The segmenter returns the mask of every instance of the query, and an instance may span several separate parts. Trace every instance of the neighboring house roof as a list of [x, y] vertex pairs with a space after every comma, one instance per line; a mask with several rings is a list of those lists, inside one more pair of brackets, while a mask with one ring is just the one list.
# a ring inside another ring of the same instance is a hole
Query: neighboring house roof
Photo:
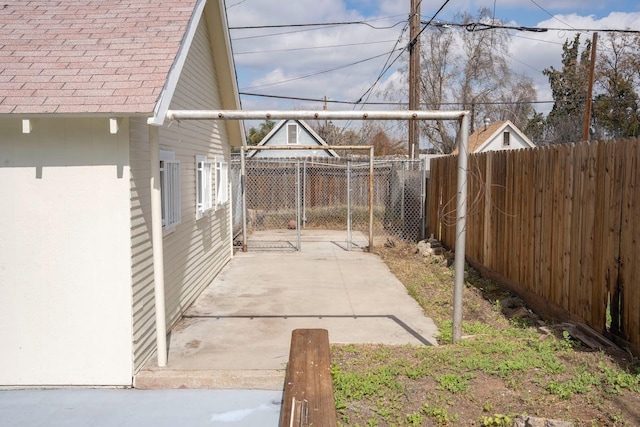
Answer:
[[[291, 119], [287, 120], [283, 120], [276, 124], [272, 129], [256, 146], [261, 146], [268, 145], [270, 141], [287, 123], [291, 122], [295, 122], [306, 130], [314, 141], [318, 145], [322, 147], [328, 147], [328, 145], [321, 136], [317, 134], [305, 121], [301, 120], [296, 120]], [[339, 156], [335, 151], [329, 148], [325, 148], [325, 151], [332, 157], [338, 158]], [[248, 157], [251, 157], [257, 154], [259, 152], [257, 150], [249, 151]]]
[[228, 37], [226, 18], [221, 0], [210, 0], [212, 12], [204, 12], [206, 0], [187, 0], [160, 2], [153, 0], [115, 0], [102, 2], [81, 0], [49, 1], [7, 0], [0, 4], [0, 115], [12, 114], [29, 115], [64, 114], [70, 115], [121, 114], [154, 116], [152, 123], [162, 124], [186, 56], [198, 23], [203, 14], [216, 20], [210, 25], [211, 39], [227, 41], [226, 58], [223, 49], [214, 47], [214, 52], [226, 68], [219, 77], [222, 81], [223, 102], [228, 109], [240, 109], [240, 104]]
[[[525, 135], [510, 121], [504, 121], [492, 123], [487, 126], [482, 126], [474, 131], [469, 137], [469, 152], [472, 153], [481, 152], [488, 145], [497, 138], [502, 138], [503, 132], [508, 131], [516, 133], [528, 147], [535, 147], [535, 144]], [[451, 154], [458, 154], [458, 149], [457, 147]], [[527, 148], [525, 147], [515, 147], [518, 148]]]

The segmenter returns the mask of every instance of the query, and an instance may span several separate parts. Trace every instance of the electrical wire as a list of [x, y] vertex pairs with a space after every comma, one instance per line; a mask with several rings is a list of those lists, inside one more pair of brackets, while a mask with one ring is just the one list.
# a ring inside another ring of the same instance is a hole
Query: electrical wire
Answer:
[[305, 75], [295, 77], [274, 82], [267, 83], [250, 86], [242, 88], [242, 90], [255, 89], [274, 86], [291, 82], [319, 75], [324, 74], [356, 65], [378, 58], [387, 55], [387, 53], [383, 53], [372, 57], [357, 61], [329, 69], [320, 71]]
[[331, 27], [349, 25], [364, 25], [368, 26], [373, 29], [389, 29], [406, 22], [403, 20], [389, 26], [375, 26], [370, 24], [366, 21], [354, 21], [338, 22], [318, 23], [296, 24], [285, 24], [265, 25], [247, 26], [229, 27], [229, 30], [236, 30], [259, 29], [282, 28], [314, 27]]
[[549, 12], [540, 5], [534, 0], [530, 0], [531, 2], [532, 3], [552, 18], [569, 27], [575, 30], [575, 28], [565, 22], [564, 22], [558, 18], [554, 15]]
[[[357, 105], [361, 104], [366, 105], [397, 106], [406, 105], [406, 102], [360, 102], [340, 100], [334, 100], [315, 98], [295, 97], [291, 96], [267, 94], [263, 94], [240, 91], [239, 95], [289, 100], [298, 101], [339, 104], [352, 105]], [[521, 104], [521, 101], [493, 101], [489, 102], [476, 102], [475, 105], [504, 105]], [[539, 100], [526, 102], [532, 104], [547, 104], [557, 102], [553, 100], [546, 100], [540, 101]], [[464, 104], [460, 102], [441, 102], [441, 106], [461, 106]], [[581, 102], [586, 100], [584, 99], [577, 99], [579, 100], [567, 101], [565, 102]]]
[[394, 40], [386, 40], [382, 41], [375, 41], [358, 43], [354, 43], [331, 45], [326, 45], [310, 47], [291, 48], [285, 49], [260, 50], [258, 51], [236, 52], [235, 51], [234, 55], [241, 55], [263, 53], [286, 52], [293, 51], [297, 51], [318, 49], [335, 48], [356, 46], [389, 43], [394, 42]]
[[557, 31], [586, 32], [602, 32], [640, 34], [640, 30], [626, 29], [608, 29], [586, 28], [572, 28], [542, 27], [538, 27], [516, 26], [500, 24], [490, 24], [478, 22], [463, 23], [445, 22], [437, 22], [432, 25], [445, 28], [450, 27], [456, 27], [463, 28], [470, 32], [500, 29], [514, 30], [526, 32], [534, 32], [539, 33], [551, 31]]

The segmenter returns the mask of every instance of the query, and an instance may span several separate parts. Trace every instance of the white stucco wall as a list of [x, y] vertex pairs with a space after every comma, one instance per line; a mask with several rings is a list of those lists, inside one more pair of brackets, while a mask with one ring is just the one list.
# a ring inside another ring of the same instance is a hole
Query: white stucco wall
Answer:
[[130, 385], [132, 373], [131, 307], [128, 120], [122, 120], [118, 134], [109, 134], [109, 119], [43, 119], [35, 120], [31, 134], [22, 134], [19, 119], [0, 119], [0, 323], [0, 385]]

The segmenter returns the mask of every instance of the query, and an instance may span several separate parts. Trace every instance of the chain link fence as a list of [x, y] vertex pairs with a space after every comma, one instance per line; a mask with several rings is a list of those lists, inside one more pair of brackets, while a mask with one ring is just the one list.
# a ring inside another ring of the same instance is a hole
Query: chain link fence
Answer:
[[[246, 205], [248, 234], [261, 230], [277, 230], [283, 238], [278, 241], [254, 243], [253, 247], [270, 247], [277, 248], [288, 246], [299, 250], [295, 242], [298, 229], [304, 234], [305, 230], [344, 230], [347, 241], [360, 248], [363, 244], [352, 239], [351, 232], [367, 235], [369, 228], [369, 159], [365, 156], [353, 158], [323, 159], [246, 159]], [[376, 237], [394, 237], [415, 242], [424, 236], [424, 206], [426, 190], [426, 172], [423, 160], [396, 159], [374, 160], [373, 205], [373, 230]], [[234, 234], [239, 237], [242, 229], [241, 166], [239, 157], [232, 159], [231, 174], [233, 190]]]

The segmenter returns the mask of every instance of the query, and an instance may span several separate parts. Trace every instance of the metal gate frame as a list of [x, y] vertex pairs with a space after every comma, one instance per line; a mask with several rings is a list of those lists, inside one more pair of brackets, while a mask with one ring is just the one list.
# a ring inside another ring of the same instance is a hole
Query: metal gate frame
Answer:
[[[242, 216], [242, 228], [243, 238], [242, 251], [247, 253], [247, 227], [246, 178], [246, 151], [279, 150], [317, 150], [319, 146], [301, 146], [297, 145], [279, 146], [249, 146], [243, 145], [241, 148], [241, 179], [242, 207], [243, 211]], [[373, 194], [374, 172], [374, 147], [370, 145], [352, 146], [340, 146], [331, 145], [322, 147], [323, 149], [344, 150], [369, 150], [369, 186], [368, 209], [369, 224], [368, 237], [368, 251], [371, 252], [373, 247]], [[300, 209], [301, 209], [300, 179], [299, 162], [296, 166], [296, 222], [297, 250], [301, 252], [301, 225], [300, 221], [301, 215]], [[351, 231], [350, 216], [348, 213], [347, 218], [347, 250], [350, 250], [351, 240]], [[349, 198], [349, 192], [347, 192], [347, 198]]]
[[[457, 193], [456, 202], [456, 234], [454, 267], [455, 271], [454, 286], [453, 329], [452, 334], [453, 342], [461, 341], [462, 331], [462, 296], [464, 284], [465, 251], [466, 237], [467, 195], [469, 121], [469, 111], [426, 111], [416, 110], [364, 111], [298, 111], [294, 110], [276, 111], [208, 110], [167, 110], [165, 119], [170, 121], [181, 120], [244, 120], [259, 119], [342, 120], [452, 120], [459, 122], [459, 130], [457, 139], [459, 152], [458, 157]], [[156, 204], [156, 215], [159, 210], [159, 192], [152, 199], [152, 207]], [[152, 176], [152, 180], [160, 179], [158, 171]], [[369, 250], [373, 250], [373, 240], [371, 236]], [[161, 235], [158, 228], [154, 232]], [[247, 142], [243, 141], [244, 148]], [[157, 134], [155, 138], [157, 144]]]

